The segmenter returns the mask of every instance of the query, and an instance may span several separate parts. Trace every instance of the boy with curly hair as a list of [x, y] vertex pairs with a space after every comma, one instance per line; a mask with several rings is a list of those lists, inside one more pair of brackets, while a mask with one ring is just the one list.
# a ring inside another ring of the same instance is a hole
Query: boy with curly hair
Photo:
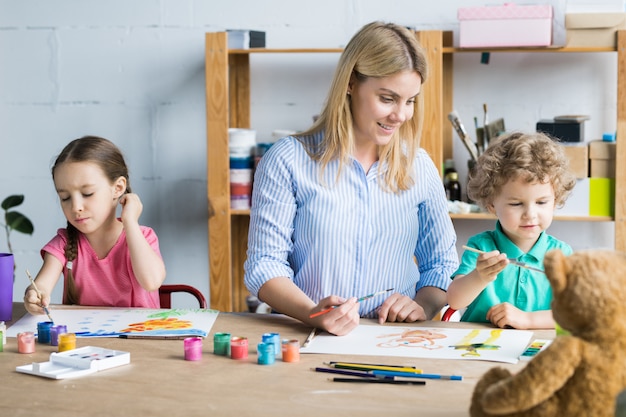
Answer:
[[542, 133], [521, 133], [517, 132], [500, 137], [478, 158], [475, 169], [468, 182], [468, 196], [487, 211], [497, 216], [496, 230], [482, 232], [470, 238], [466, 246], [483, 253], [467, 250], [463, 253], [461, 264], [455, 273], [447, 294], [449, 306], [455, 310], [466, 309], [460, 321], [481, 322], [490, 322], [501, 328], [531, 329], [554, 328], [555, 324], [550, 309], [552, 290], [545, 275], [532, 269], [518, 267], [510, 263], [509, 259], [522, 262], [531, 267], [543, 269], [543, 257], [549, 250], [557, 248], [567, 255], [573, 252], [569, 245], [547, 234], [546, 229], [551, 225], [555, 209], [562, 206], [576, 183], [575, 177], [569, 169], [568, 159], [559, 143]]

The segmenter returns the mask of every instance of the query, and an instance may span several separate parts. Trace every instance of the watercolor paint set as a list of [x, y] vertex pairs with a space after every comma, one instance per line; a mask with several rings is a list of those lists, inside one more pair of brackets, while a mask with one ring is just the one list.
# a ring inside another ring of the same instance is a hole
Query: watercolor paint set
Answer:
[[79, 377], [115, 367], [125, 365], [130, 363], [130, 353], [126, 352], [90, 346], [80, 348], [61, 352], [54, 352], [50, 354], [50, 361], [41, 363], [35, 362], [31, 364], [16, 367], [17, 372], [29, 374], [54, 379], [63, 379]]

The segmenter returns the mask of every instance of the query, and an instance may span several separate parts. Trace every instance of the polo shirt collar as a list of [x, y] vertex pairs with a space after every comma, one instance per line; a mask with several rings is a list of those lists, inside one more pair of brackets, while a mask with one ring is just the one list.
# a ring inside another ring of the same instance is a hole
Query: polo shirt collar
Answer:
[[545, 230], [541, 233], [537, 241], [533, 246], [530, 251], [526, 254], [505, 235], [503, 231], [499, 219], [496, 224], [496, 227], [494, 235], [494, 240], [501, 253], [506, 253], [508, 258], [510, 258], [522, 261], [523, 260], [527, 261], [532, 260], [539, 262], [548, 249], [548, 239]]

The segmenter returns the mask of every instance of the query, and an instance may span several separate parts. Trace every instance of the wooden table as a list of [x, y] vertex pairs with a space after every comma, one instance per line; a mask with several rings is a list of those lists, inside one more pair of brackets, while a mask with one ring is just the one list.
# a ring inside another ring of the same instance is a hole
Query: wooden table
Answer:
[[[273, 365], [257, 365], [256, 345], [265, 332], [279, 332], [281, 338], [297, 338], [302, 344], [312, 329], [286, 316], [242, 313], [220, 313], [209, 335], [204, 341], [202, 360], [197, 362], [183, 360], [183, 340], [129, 340], [114, 338], [78, 339], [77, 347], [94, 346], [131, 352], [131, 364], [74, 379], [55, 380], [17, 373], [15, 367], [36, 362], [46, 362], [57, 347], [38, 344], [34, 354], [18, 354], [16, 338], [9, 338], [0, 358], [0, 409], [3, 415], [15, 417], [154, 416], [238, 416], [358, 416], [468, 416], [468, 408], [473, 388], [479, 377], [491, 367], [500, 365], [516, 372], [524, 366], [523, 361], [515, 365], [482, 361], [432, 360], [412, 358], [302, 354], [298, 363], [287, 363], [277, 359]], [[342, 384], [329, 381], [329, 374], [314, 372], [310, 369], [338, 359], [362, 362], [416, 365], [426, 372], [463, 375], [463, 381], [428, 380], [426, 386], [413, 386], [366, 384]], [[248, 337], [250, 343], [248, 360], [236, 360], [213, 354], [213, 335], [217, 331]], [[414, 323], [415, 326], [481, 328], [482, 324], [434, 322]], [[14, 321], [25, 313], [22, 303], [14, 303]], [[554, 338], [554, 331], [535, 331], [535, 338]]]

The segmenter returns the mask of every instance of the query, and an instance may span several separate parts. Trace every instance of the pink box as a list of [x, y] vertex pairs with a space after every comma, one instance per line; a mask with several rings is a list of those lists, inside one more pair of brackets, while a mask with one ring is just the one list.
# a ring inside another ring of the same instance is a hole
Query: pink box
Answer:
[[516, 5], [509, 2], [501, 6], [493, 6], [458, 8], [458, 18], [460, 22], [460, 47], [464, 48], [485, 47], [525, 47], [550, 46], [552, 37], [552, 19], [553, 13], [551, 5]]

